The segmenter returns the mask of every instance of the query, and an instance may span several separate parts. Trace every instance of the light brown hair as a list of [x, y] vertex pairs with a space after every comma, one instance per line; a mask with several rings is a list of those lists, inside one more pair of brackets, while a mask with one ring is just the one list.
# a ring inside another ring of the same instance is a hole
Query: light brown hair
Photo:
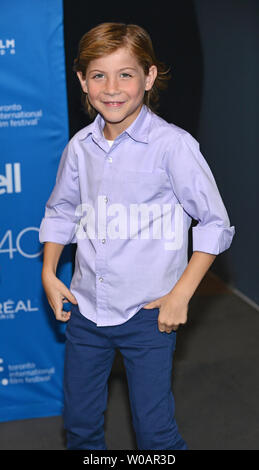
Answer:
[[[109, 54], [122, 47], [128, 47], [130, 51], [136, 58], [138, 62], [143, 69], [145, 75], [148, 75], [150, 66], [154, 64], [157, 68], [157, 76], [151, 90], [145, 91], [144, 102], [152, 111], [158, 114], [157, 109], [159, 106], [159, 90], [163, 90], [167, 88], [167, 83], [171, 78], [171, 74], [169, 74], [170, 67], [167, 69], [165, 64], [157, 60], [153, 47], [151, 39], [147, 31], [138, 25], [113, 22], [106, 22], [100, 24], [93, 28], [83, 35], [79, 43], [78, 52], [73, 65], [73, 72], [82, 72], [82, 78], [85, 79], [87, 69], [90, 61]], [[88, 94], [82, 91], [82, 102], [84, 109], [91, 119], [96, 118], [97, 112], [90, 103], [88, 98]]]

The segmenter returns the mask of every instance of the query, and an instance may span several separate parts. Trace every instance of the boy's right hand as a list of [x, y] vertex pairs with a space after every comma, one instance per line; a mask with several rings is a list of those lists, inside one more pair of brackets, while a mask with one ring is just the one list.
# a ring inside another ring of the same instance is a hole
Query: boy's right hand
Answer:
[[[50, 272], [45, 272], [43, 269], [42, 274], [42, 283], [49, 303], [55, 315], [56, 319], [63, 322], [67, 322], [70, 318], [71, 314], [71, 311], [67, 312], [63, 310], [63, 302], [70, 302], [77, 305], [77, 300], [67, 287], [66, 287], [64, 283], [58, 279], [54, 273]], [[63, 300], [65, 298], [68, 300]]]

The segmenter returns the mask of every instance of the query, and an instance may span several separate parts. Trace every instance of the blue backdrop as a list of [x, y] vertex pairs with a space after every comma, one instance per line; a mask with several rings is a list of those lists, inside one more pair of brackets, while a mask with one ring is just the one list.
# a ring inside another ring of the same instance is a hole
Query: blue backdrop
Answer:
[[[38, 241], [39, 226], [44, 213], [44, 207], [53, 187], [61, 154], [68, 140], [68, 122], [63, 35], [63, 9], [61, 0], [34, 1], [30, 0], [2, 0], [0, 20], [0, 134], [1, 138], [0, 183], [1, 222], [0, 229], [0, 291], [0, 421], [55, 415], [62, 413], [63, 398], [62, 383], [63, 378], [64, 334], [65, 324], [56, 321], [54, 314], [48, 305], [41, 283], [42, 255], [43, 246]], [[59, 278], [68, 285], [71, 278], [71, 265], [69, 261], [60, 265]]]

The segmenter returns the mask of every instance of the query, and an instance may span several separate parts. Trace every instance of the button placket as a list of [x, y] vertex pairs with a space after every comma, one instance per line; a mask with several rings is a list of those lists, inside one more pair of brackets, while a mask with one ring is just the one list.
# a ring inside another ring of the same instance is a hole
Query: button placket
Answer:
[[[106, 268], [106, 251], [107, 245], [106, 230], [104, 226], [102, 228], [102, 235], [98, 234], [98, 247], [96, 261], [96, 277], [97, 285], [96, 298], [97, 320], [99, 315], [103, 315], [107, 311], [106, 282], [105, 284]], [[109, 191], [109, 187], [106, 184], [106, 175], [108, 175], [110, 171], [109, 167], [112, 161], [112, 157], [106, 153], [106, 159], [105, 163], [104, 168], [103, 178], [99, 193], [99, 197], [102, 195], [103, 200], [106, 205], [109, 201], [109, 197], [105, 193]]]

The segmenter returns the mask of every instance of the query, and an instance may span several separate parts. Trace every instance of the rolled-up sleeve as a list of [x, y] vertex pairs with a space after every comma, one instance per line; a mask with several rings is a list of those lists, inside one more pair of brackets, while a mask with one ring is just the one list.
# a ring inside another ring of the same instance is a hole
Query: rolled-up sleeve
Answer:
[[39, 240], [41, 244], [47, 241], [54, 242], [66, 245], [70, 243], [76, 243], [77, 239], [75, 233], [79, 218], [76, 214], [76, 209], [80, 202], [80, 196], [78, 172], [76, 155], [73, 150], [71, 142], [68, 142], [62, 153], [56, 177], [55, 185], [45, 207], [45, 213], [40, 225], [39, 234]]
[[175, 196], [182, 205], [183, 208], [189, 216], [198, 221], [197, 225], [192, 228], [193, 251], [201, 251], [216, 255], [224, 251], [230, 247], [235, 231], [235, 227], [230, 225], [230, 221], [215, 180], [207, 162], [201, 153], [199, 144], [193, 136], [186, 132], [177, 137], [177, 141], [170, 151], [167, 156], [167, 170]]

